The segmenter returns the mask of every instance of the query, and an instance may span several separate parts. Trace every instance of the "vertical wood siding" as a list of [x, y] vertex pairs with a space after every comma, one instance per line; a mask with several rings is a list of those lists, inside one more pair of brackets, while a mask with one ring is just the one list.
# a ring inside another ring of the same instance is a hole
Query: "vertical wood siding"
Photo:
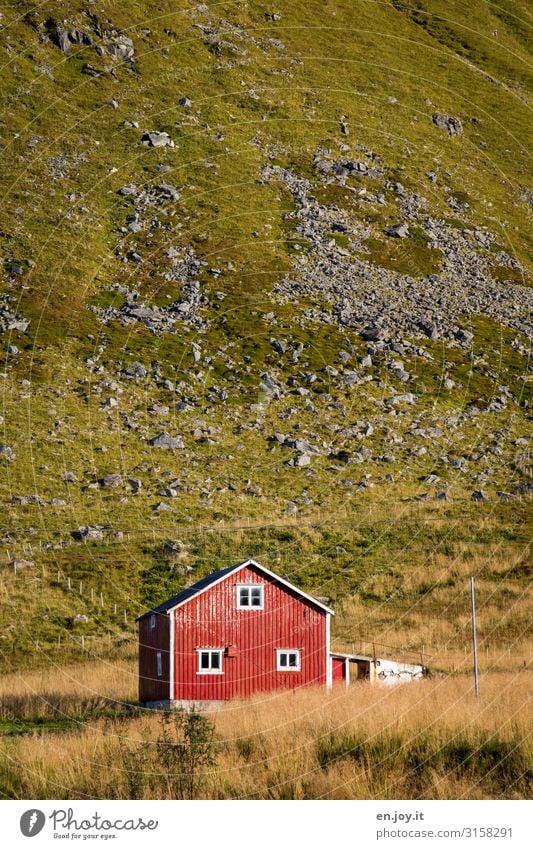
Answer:
[[[169, 616], [165, 614], [156, 614], [156, 627], [153, 631], [150, 626], [150, 615], [139, 621], [139, 701], [156, 701], [170, 698], [169, 669]], [[157, 676], [157, 651], [161, 651], [162, 659], [162, 677]]]
[[[206, 700], [226, 700], [235, 697], [247, 697], [257, 692], [286, 687], [293, 688], [308, 684], [326, 682], [326, 614], [251, 565], [225, 579], [169, 614], [175, 617], [175, 699]], [[236, 609], [236, 584], [256, 583], [264, 585], [264, 609]], [[223, 674], [198, 675], [198, 648], [224, 649], [222, 661]], [[299, 649], [301, 658], [301, 671], [276, 671], [276, 649]], [[228, 649], [236, 656], [227, 656]]]

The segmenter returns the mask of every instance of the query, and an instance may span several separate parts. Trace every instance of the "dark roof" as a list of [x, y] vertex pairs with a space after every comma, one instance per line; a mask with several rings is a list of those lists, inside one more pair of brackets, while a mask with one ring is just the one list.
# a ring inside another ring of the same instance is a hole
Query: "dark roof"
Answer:
[[137, 618], [138, 620], [154, 613], [165, 613], [170, 609], [177, 605], [182, 603], [225, 576], [240, 567], [243, 564], [236, 564], [210, 574], [200, 580], [190, 587], [181, 591], [181, 592], [159, 605], [146, 612]]

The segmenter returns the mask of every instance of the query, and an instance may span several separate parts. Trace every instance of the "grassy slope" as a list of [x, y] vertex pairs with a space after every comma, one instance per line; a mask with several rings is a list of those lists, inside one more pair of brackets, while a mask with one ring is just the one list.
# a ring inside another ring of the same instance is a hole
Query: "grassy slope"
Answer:
[[[268, 341], [272, 334], [304, 343], [305, 358], [299, 367], [285, 366], [286, 375], [335, 363], [338, 350], [365, 351], [360, 339], [349, 330], [301, 324], [299, 311], [270, 303], [271, 285], [291, 267], [295, 235], [284, 215], [294, 203], [282, 185], [257, 183], [266, 151], [299, 174], [313, 177], [312, 157], [317, 147], [361, 144], [378, 153], [390, 177], [427, 196], [434, 214], [451, 218], [445, 194], [424, 177], [433, 169], [468, 206], [456, 226], [488, 226], [505, 250], [525, 264], [529, 247], [522, 192], [527, 180], [527, 48], [525, 4], [476, 4], [474, 32], [472, 4], [357, 2], [288, 3], [280, 22], [266, 20], [267, 3], [213, 4], [210, 15], [222, 27], [220, 51], [210, 48], [185, 3], [97, 4], [90, 9], [135, 39], [136, 65], [94, 79], [81, 72], [85, 63], [104, 66], [92, 49], [73, 50], [67, 59], [52, 43], [40, 43], [36, 27], [50, 17], [88, 28], [84, 4], [10, 4], [2, 22], [2, 86], [0, 243], [5, 285], [31, 323], [28, 334], [8, 334], [22, 353], [6, 360], [3, 390], [4, 441], [15, 449], [16, 461], [2, 470], [6, 561], [24, 553], [36, 563], [17, 575], [2, 575], [4, 663], [9, 667], [80, 655], [82, 634], [98, 655], [111, 652], [131, 636], [132, 620], [139, 610], [213, 568], [252, 553], [313, 592], [331, 597], [341, 607], [336, 637], [348, 642], [366, 637], [433, 651], [456, 641], [460, 650], [467, 641], [465, 577], [474, 567], [480, 578], [482, 640], [519, 642], [526, 624], [527, 584], [525, 506], [497, 504], [493, 493], [523, 479], [525, 468], [512, 441], [525, 434], [524, 410], [518, 406], [463, 425], [461, 442], [448, 432], [420, 459], [395, 446], [395, 463], [340, 470], [325, 456], [313, 464], [314, 476], [285, 469], [286, 450], [272, 449], [264, 437], [281, 426], [277, 414], [286, 404], [274, 402], [259, 413], [248, 405], [259, 400], [258, 372], [279, 365]], [[222, 287], [227, 297], [200, 340], [204, 355], [214, 359], [196, 368], [197, 409], [159, 421], [146, 411], [150, 402], [173, 403], [174, 395], [146, 380], [126, 385], [118, 411], [105, 413], [84, 363], [104, 338], [103, 364], [111, 377], [128, 361], [162, 362], [164, 374], [179, 382], [193, 368], [192, 331], [156, 338], [141, 326], [101, 328], [85, 303], [121, 303], [106, 287], [120, 281], [162, 305], [179, 295], [179, 286], [165, 281], [167, 249], [190, 244], [210, 266], [226, 269], [221, 281], [201, 275], [208, 292]], [[482, 318], [473, 320], [476, 362], [459, 350], [428, 342], [435, 363], [417, 362], [417, 411], [426, 425], [473, 402], [484, 407], [502, 382], [522, 400], [524, 360], [510, 344], [517, 334]], [[165, 178], [183, 191], [168, 227], [127, 237], [127, 245], [143, 254], [141, 266], [120, 263], [118, 245], [130, 205], [117, 191], [123, 184], [159, 182], [153, 166], [161, 161], [172, 168]], [[441, 454], [461, 454], [466, 448], [480, 452], [493, 498], [488, 505], [470, 505], [469, 492], [481, 484], [442, 465]], [[348, 421], [374, 416], [374, 402], [402, 389], [378, 361], [378, 379], [365, 396], [331, 389], [348, 407]], [[137, 411], [142, 439], [164, 429], [185, 435], [186, 457], [160, 455], [123, 426], [119, 410]], [[412, 503], [413, 496], [428, 489], [417, 480], [432, 470], [452, 485], [453, 503]], [[396, 214], [392, 198], [383, 209], [360, 213], [374, 228], [373, 260], [391, 266], [379, 232]], [[89, 489], [87, 484], [111, 470], [143, 478], [143, 492]], [[301, 429], [326, 440], [328, 422], [348, 423], [317, 401], [317, 413], [297, 412]], [[78, 525], [91, 523], [112, 528], [103, 545], [58, 547]], [[162, 484], [178, 476], [184, 485], [169, 514], [152, 512]], [[175, 150], [150, 150], [138, 144], [142, 130], [166, 129], [176, 141]], [[435, 110], [461, 116], [466, 132], [451, 140], [430, 122]], [[66, 507], [11, 506], [11, 496], [32, 493], [66, 499]], [[161, 542], [180, 537], [185, 552], [175, 565], [194, 568], [190, 576], [173, 570]], [[191, 434], [198, 420], [222, 428], [215, 445], [198, 445]], [[213, 405], [205, 397], [212, 382], [231, 390], [227, 405]], [[457, 388], [450, 396], [439, 389], [443, 362], [453, 367]], [[33, 262], [21, 279], [8, 282], [11, 260]], [[347, 476], [358, 482], [369, 471], [375, 486], [360, 491], [340, 484]], [[381, 424], [370, 441], [376, 455], [387, 446], [387, 427]], [[493, 433], [505, 433], [503, 456], [490, 454]], [[408, 267], [431, 260], [413, 242]], [[267, 532], [247, 530], [248, 524], [294, 524]], [[263, 428], [237, 431], [236, 422], [253, 423], [263, 414]], [[81, 483], [65, 486], [59, 475], [74, 469]], [[297, 523], [285, 516], [288, 501], [300, 505]], [[390, 424], [407, 434], [409, 419], [400, 415]], [[62, 177], [50, 176], [57, 156], [64, 156]], [[273, 308], [279, 320], [275, 332], [263, 316]], [[262, 488], [262, 495], [246, 495], [248, 478]], [[339, 118], [347, 115], [350, 137], [340, 135]], [[178, 105], [183, 94], [193, 100], [191, 110]], [[71, 623], [76, 613], [88, 615], [88, 623]], [[251, 374], [242, 369], [244, 356], [250, 357]], [[138, 121], [139, 129], [123, 127], [124, 120]]]

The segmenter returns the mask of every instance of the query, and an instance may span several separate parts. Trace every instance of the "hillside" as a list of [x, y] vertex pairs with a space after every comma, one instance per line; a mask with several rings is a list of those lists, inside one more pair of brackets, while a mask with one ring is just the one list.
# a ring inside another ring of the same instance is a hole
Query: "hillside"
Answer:
[[389, 0], [294, 0], [290, 3], [89, 2], [6, 2], [0, 14], [0, 87], [4, 106], [0, 122], [0, 319], [3, 359], [0, 500], [2, 505], [0, 638], [3, 670], [133, 652], [135, 615], [212, 570], [252, 555], [310, 592], [330, 599], [337, 609], [335, 639], [344, 644], [367, 640], [421, 652], [437, 669], [466, 669], [469, 632], [467, 576], [477, 575], [481, 649], [513, 669], [527, 661], [526, 639], [531, 605], [528, 519], [532, 472], [529, 459], [530, 209], [533, 196], [529, 168], [530, 12], [523, 0]]

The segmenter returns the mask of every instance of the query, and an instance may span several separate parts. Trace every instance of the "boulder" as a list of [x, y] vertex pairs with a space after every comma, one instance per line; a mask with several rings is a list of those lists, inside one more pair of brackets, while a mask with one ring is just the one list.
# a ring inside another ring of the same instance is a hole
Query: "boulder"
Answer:
[[171, 437], [168, 433], [164, 432], [148, 440], [149, 444], [157, 448], [174, 450], [183, 448], [184, 446], [182, 436]]
[[435, 113], [432, 117], [432, 121], [436, 126], [445, 131], [450, 135], [459, 135], [463, 133], [463, 127], [459, 118], [448, 115]]
[[391, 237], [400, 238], [407, 238], [409, 235], [409, 226], [405, 223], [399, 223], [387, 228], [384, 231], [385, 234]]
[[101, 480], [101, 485], [106, 488], [113, 488], [118, 487], [122, 485], [122, 478], [120, 474], [111, 473], [104, 476]]
[[147, 132], [143, 134], [141, 141], [148, 146], [157, 148], [160, 147], [174, 147], [175, 143], [166, 132], [155, 132]]

